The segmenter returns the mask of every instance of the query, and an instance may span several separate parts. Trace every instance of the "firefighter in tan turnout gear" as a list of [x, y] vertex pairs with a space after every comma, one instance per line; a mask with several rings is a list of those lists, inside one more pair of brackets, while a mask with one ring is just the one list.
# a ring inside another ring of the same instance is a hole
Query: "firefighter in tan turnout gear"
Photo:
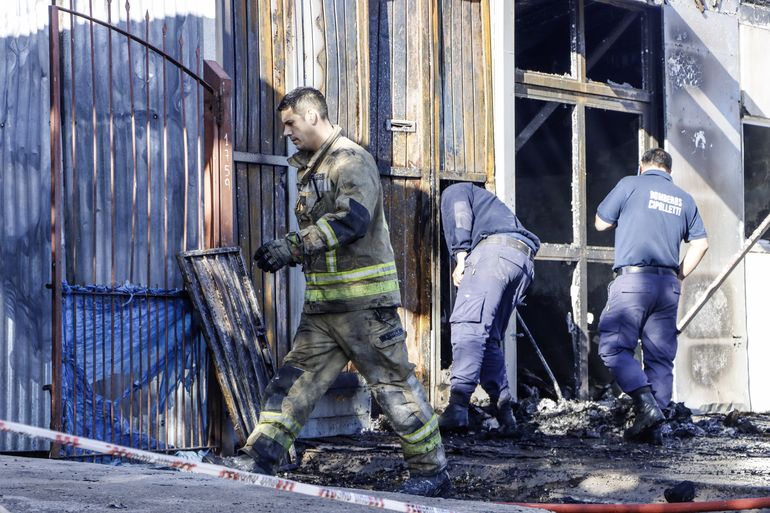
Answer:
[[292, 349], [266, 390], [266, 400], [258, 424], [241, 451], [255, 459], [255, 472], [274, 474], [281, 459], [293, 443], [317, 402], [350, 360], [370, 385], [373, 394], [399, 435], [410, 476], [400, 490], [405, 493], [433, 496], [446, 494], [451, 486], [446, 469], [446, 459], [435, 414], [407, 356], [404, 331], [396, 308], [401, 304], [397, 273], [387, 224], [384, 217], [382, 187], [374, 159], [368, 152], [341, 134], [340, 127], [332, 125], [328, 118], [326, 100], [320, 92], [311, 88], [298, 88], [286, 95], [277, 108], [284, 126], [284, 132], [299, 150], [288, 162], [298, 169], [298, 199], [295, 211], [300, 230], [260, 246], [254, 256], [260, 269], [273, 273], [287, 265], [302, 264], [306, 280], [304, 307]]

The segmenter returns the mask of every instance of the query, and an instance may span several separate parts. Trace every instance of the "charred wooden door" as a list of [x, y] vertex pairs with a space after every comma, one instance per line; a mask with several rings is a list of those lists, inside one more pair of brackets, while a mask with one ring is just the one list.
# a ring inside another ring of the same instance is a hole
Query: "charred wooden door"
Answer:
[[[326, 94], [331, 121], [343, 127], [343, 133], [369, 150], [377, 161], [382, 178], [387, 219], [396, 256], [403, 301], [402, 316], [408, 335], [407, 344], [419, 378], [432, 387], [441, 368], [440, 353], [430, 332], [440, 333], [432, 303], [436, 295], [441, 241], [438, 228], [439, 179], [484, 181], [493, 176], [492, 160], [488, 1], [484, 0], [365, 0], [286, 0], [277, 2], [234, 0], [225, 3], [225, 68], [234, 78], [234, 114], [240, 244], [246, 255], [251, 255], [258, 245], [291, 229], [294, 178], [284, 159], [288, 152], [274, 108], [284, 93], [300, 85], [314, 86]], [[284, 270], [276, 275], [253, 274], [266, 318], [267, 333], [279, 362], [290, 348], [293, 317], [301, 306], [301, 296], [289, 292], [303, 277]]]
[[[446, 0], [438, 3], [436, 16], [437, 50], [436, 107], [439, 125], [436, 148], [438, 173], [435, 185], [435, 196], [438, 205], [440, 194], [447, 186], [457, 182], [470, 181], [494, 190], [494, 155], [492, 124], [491, 48], [490, 40], [489, 1]], [[434, 353], [434, 402], [443, 402], [448, 396], [448, 370], [452, 360], [450, 325], [449, 321], [456, 291], [451, 279], [452, 260], [441, 231], [437, 230], [435, 237], [436, 252], [433, 311], [436, 339]], [[435, 225], [440, 228], [437, 211]]]
[[[234, 158], [236, 165], [236, 196], [238, 224], [238, 243], [242, 249], [246, 262], [252, 263], [251, 256], [263, 242], [279, 237], [289, 231], [286, 150], [275, 108], [286, 90], [286, 39], [284, 31], [284, 2], [234, 0], [225, 3], [224, 20], [225, 31], [224, 66], [233, 77]], [[279, 362], [288, 351], [290, 342], [289, 323], [289, 273], [286, 269], [274, 274], [263, 273], [250, 264], [251, 273], [259, 302], [263, 309], [267, 337]]]
[[370, 150], [377, 160], [382, 177], [386, 211], [400, 279], [403, 307], [401, 311], [406, 330], [410, 360], [415, 364], [418, 377], [427, 385], [431, 370], [431, 270], [434, 227], [433, 216], [433, 177], [434, 101], [432, 72], [434, 3], [426, 0], [369, 0], [370, 87]]

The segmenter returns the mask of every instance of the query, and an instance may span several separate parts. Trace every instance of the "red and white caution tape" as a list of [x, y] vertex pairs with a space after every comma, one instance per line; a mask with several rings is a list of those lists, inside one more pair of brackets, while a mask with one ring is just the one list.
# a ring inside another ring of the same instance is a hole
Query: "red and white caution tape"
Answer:
[[431, 506], [403, 502], [336, 489], [325, 488], [271, 476], [247, 472], [222, 466], [204, 463], [197, 463], [181, 458], [164, 454], [145, 451], [87, 438], [78, 437], [46, 429], [0, 419], [0, 431], [17, 433], [31, 437], [47, 439], [60, 444], [123, 458], [168, 466], [184, 471], [233, 480], [268, 488], [381, 509], [409, 513], [456, 513], [452, 511]]

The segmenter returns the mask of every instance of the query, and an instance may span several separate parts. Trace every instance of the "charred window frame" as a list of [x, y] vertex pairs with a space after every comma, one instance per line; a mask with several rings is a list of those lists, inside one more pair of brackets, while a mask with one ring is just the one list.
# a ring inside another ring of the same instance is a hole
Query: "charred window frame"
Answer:
[[[743, 152], [744, 206], [744, 237], [748, 239], [756, 229], [770, 213], [770, 119], [750, 116], [743, 116]], [[753, 247], [753, 251], [766, 252], [767, 243]], [[766, 231], [761, 240], [770, 241], [770, 234]]]
[[[563, 232], [554, 238], [542, 227], [531, 227], [544, 242], [536, 260], [569, 263], [573, 271], [570, 288], [571, 312], [577, 330], [572, 330], [572, 346], [576, 354], [575, 373], [563, 385], [574, 386], [574, 394], [581, 398], [589, 398], [589, 355], [603, 302], [600, 296], [611, 276], [611, 265], [614, 258], [613, 239], [597, 237], [593, 228], [594, 209], [620, 177], [633, 172], [641, 152], [658, 145], [662, 132], [661, 9], [638, 0], [551, 0], [517, 0], [515, 8], [516, 24], [516, 186], [516, 213], [528, 226], [527, 198], [544, 198], [547, 192], [541, 188], [553, 178], [535, 176], [536, 162], [527, 157], [528, 145], [537, 145], [538, 130], [555, 130], [565, 140], [553, 117], [569, 118], [569, 174], [562, 177], [570, 183], [557, 186], [568, 187], [571, 218], [553, 220]], [[623, 161], [600, 166], [596, 145], [612, 144], [612, 133], [605, 134], [604, 143], [592, 134], [596, 126], [619, 119], [625, 130], [636, 130], [636, 144], [626, 145]], [[555, 148], [537, 147], [532, 152], [552, 158]], [[618, 175], [597, 178], [596, 172], [610, 172]], [[638, 45], [638, 55], [628, 51], [625, 47]], [[569, 32], [568, 37], [560, 33], [547, 33], [550, 29]], [[565, 66], [565, 47], [568, 51], [569, 67]], [[539, 109], [531, 110], [533, 102], [540, 105]], [[551, 338], [554, 333], [545, 333], [544, 340]], [[555, 348], [556, 354], [563, 353], [564, 348]], [[564, 232], [565, 221], [572, 225]], [[530, 52], [539, 52], [540, 60]], [[520, 113], [529, 109], [529, 116]], [[553, 319], [554, 327], [561, 321]]]

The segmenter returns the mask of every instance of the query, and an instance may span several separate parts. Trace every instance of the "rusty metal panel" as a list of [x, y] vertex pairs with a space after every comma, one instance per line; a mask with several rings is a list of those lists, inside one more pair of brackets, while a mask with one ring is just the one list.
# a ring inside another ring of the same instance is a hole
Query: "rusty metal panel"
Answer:
[[[702, 14], [689, 0], [672, 0], [664, 7], [666, 87], [666, 145], [673, 157], [673, 177], [676, 183], [692, 194], [698, 205], [711, 241], [710, 249], [701, 265], [684, 283], [680, 315], [689, 308], [742, 244], [743, 182], [741, 163], [739, 60], [738, 52], [739, 32], [737, 15], [709, 10]], [[726, 282], [680, 337], [675, 372], [675, 398], [699, 410], [749, 409], [747, 365], [745, 300], [743, 270], [742, 265]]]
[[[0, 323], [0, 417], [37, 426], [48, 427], [50, 414], [49, 395], [42, 387], [51, 382], [51, 294], [45, 287], [51, 269], [50, 226], [50, 153], [48, 149], [48, 112], [49, 98], [47, 1], [16, 0], [3, 3], [4, 17], [0, 24], [0, 110], [0, 227]], [[48, 443], [0, 432], [0, 451], [27, 451], [48, 450]]]
[[180, 253], [177, 258], [187, 289], [199, 318], [216, 366], [216, 375], [224, 396], [225, 402], [236, 432], [242, 444], [257, 425], [265, 388], [275, 373], [275, 364], [270, 347], [265, 337], [265, 329], [255, 292], [240, 253], [240, 248], [219, 248]]

